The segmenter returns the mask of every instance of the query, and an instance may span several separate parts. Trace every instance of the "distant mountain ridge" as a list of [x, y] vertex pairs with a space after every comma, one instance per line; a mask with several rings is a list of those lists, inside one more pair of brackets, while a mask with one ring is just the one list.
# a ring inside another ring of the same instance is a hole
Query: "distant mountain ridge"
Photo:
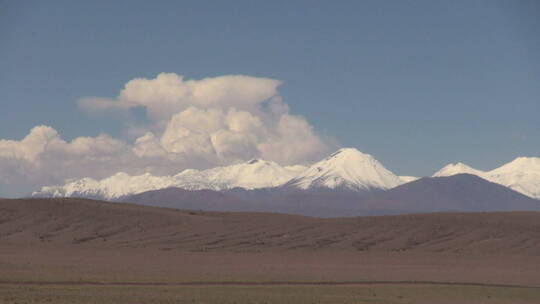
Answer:
[[501, 211], [524, 210], [540, 210], [540, 201], [531, 198], [499, 184], [491, 182], [472, 174], [458, 174], [445, 177], [425, 177], [407, 184], [396, 187], [383, 193], [376, 198], [381, 205], [400, 206], [405, 206], [404, 210], [416, 210], [420, 212], [457, 211]]
[[289, 187], [303, 189], [323, 187], [333, 189], [341, 187], [351, 190], [360, 191], [365, 191], [377, 189], [388, 189], [414, 179], [408, 176], [402, 179], [385, 168], [376, 160], [372, 156], [351, 148], [345, 148], [337, 151], [325, 159], [309, 167], [299, 165], [291, 166], [281, 166], [274, 162], [256, 159], [239, 164], [203, 170], [188, 169], [171, 176], [155, 176], [148, 173], [134, 176], [122, 172], [101, 180], [85, 178], [69, 182], [64, 185], [50, 186], [43, 187], [40, 191], [32, 193], [36, 197], [83, 197], [109, 199], [114, 199], [143, 192], [174, 187], [189, 190], [201, 190], [206, 189], [219, 191], [236, 188], [242, 188], [247, 190], [280, 187], [285, 185]]
[[333, 189], [340, 188], [344, 188], [349, 190], [362, 191], [374, 189], [386, 190], [395, 187], [404, 183], [405, 181], [387, 169], [369, 154], [365, 154], [355, 149], [345, 148], [337, 151], [326, 158], [314, 164], [294, 178], [287, 182], [285, 186], [302, 189], [325, 188]]
[[323, 217], [341, 217], [375, 215], [384, 215], [408, 213], [443, 212], [456, 211], [462, 212], [481, 211], [512, 211], [519, 210], [540, 211], [540, 202], [503, 186], [470, 174], [459, 174], [446, 177], [426, 177], [386, 190], [362, 192], [344, 189], [316, 188], [306, 190], [283, 187], [247, 190], [239, 188], [218, 192], [208, 190], [192, 191], [175, 188], [156, 190], [121, 198], [122, 201], [154, 206], [214, 211], [248, 211], [273, 212]]
[[497, 168], [490, 171], [483, 171], [472, 168], [462, 163], [456, 163], [447, 165], [433, 175], [434, 177], [449, 176], [465, 173], [475, 175], [487, 180], [510, 188], [525, 195], [536, 199], [540, 199], [540, 158], [532, 157], [518, 157], [512, 161]]
[[[419, 179], [411, 176], [398, 176], [387, 169], [371, 155], [363, 153], [353, 148], [342, 148], [324, 159], [308, 167], [298, 165], [294, 166], [281, 166], [274, 162], [256, 159], [243, 163], [204, 170], [187, 169], [175, 175], [167, 176], [155, 176], [148, 173], [140, 175], [131, 175], [121, 172], [101, 180], [86, 178], [68, 182], [64, 185], [47, 186], [32, 194], [36, 197], [82, 197], [113, 200], [149, 191], [170, 188], [179, 188], [187, 190], [206, 190], [223, 191], [238, 188], [247, 190], [270, 189], [281, 193], [285, 188], [289, 190], [314, 191], [322, 190], [349, 191], [362, 193], [384, 191]], [[535, 199], [540, 199], [540, 158], [528, 157], [519, 157], [511, 162], [493, 170], [485, 172], [460, 163], [449, 164], [434, 174], [433, 177], [451, 176], [464, 173], [478, 176], [484, 179], [507, 187]]]
[[154, 176], [148, 173], [134, 176], [122, 172], [99, 181], [91, 178], [85, 178], [67, 183], [63, 185], [43, 187], [40, 191], [32, 193], [36, 197], [83, 197], [109, 199], [115, 199], [129, 195], [150, 191], [174, 187], [190, 190], [200, 190], [207, 189], [216, 191], [240, 187], [246, 189], [254, 189], [280, 186], [307, 168], [299, 165], [283, 167], [274, 162], [254, 159], [247, 162], [230, 166], [218, 167], [206, 170], [187, 169], [175, 175], [169, 176]]

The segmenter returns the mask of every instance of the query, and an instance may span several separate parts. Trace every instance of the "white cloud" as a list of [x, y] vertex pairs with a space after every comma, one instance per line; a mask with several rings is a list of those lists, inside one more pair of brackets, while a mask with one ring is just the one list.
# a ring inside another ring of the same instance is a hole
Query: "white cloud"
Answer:
[[[331, 144], [323, 141], [319, 136], [315, 134], [312, 128], [306, 120], [302, 117], [285, 114], [279, 117], [279, 121], [277, 126], [268, 139], [259, 146], [260, 151], [263, 158], [273, 160], [280, 163], [293, 164], [308, 160], [313, 160], [327, 153]], [[318, 152], [325, 151], [322, 155]]]
[[203, 156], [208, 159], [214, 159], [221, 163], [229, 163], [252, 157], [258, 157], [260, 154], [256, 146], [265, 139], [265, 128], [259, 118], [248, 112], [238, 110], [231, 108], [226, 112], [217, 108], [202, 109], [194, 107], [190, 107], [185, 110], [173, 116], [169, 122], [161, 138], [162, 147], [168, 152], [188, 155], [193, 154]]
[[14, 185], [27, 184], [31, 185], [62, 181], [72, 175], [77, 176], [89, 172], [96, 174], [106, 170], [112, 160], [116, 159], [120, 155], [125, 155], [126, 149], [126, 144], [107, 135], [100, 135], [96, 137], [79, 137], [70, 142], [64, 141], [55, 129], [47, 126], [35, 126], [25, 138], [20, 141], [10, 140], [0, 140], [0, 181], [5, 184]]
[[231, 107], [235, 107], [239, 109], [253, 109], [257, 107], [263, 102], [278, 94], [277, 87], [282, 83], [278, 80], [240, 75], [230, 75], [198, 80], [184, 80], [183, 76], [172, 73], [162, 73], [153, 79], [140, 78], [129, 81], [122, 90], [117, 99], [111, 99], [95, 97], [81, 99], [79, 104], [82, 109], [92, 112], [121, 109], [125, 110], [136, 107], [145, 107], [150, 118], [154, 120], [167, 120], [174, 114], [193, 106], [204, 108], [217, 107], [224, 109]]
[[35, 126], [30, 132], [22, 141], [8, 140], [0, 140], [0, 157], [4, 159], [23, 160], [31, 163], [35, 163], [39, 155], [46, 150], [54, 146], [65, 144], [59, 137], [57, 131], [50, 127], [46, 126]]
[[165, 156], [166, 152], [161, 145], [158, 138], [151, 132], [147, 132], [142, 136], [136, 139], [134, 144], [133, 151], [137, 156], [143, 158], [147, 157], [152, 158], [159, 158]]
[[66, 179], [86, 177], [102, 178], [120, 171], [130, 173], [174, 174], [186, 168], [204, 168], [235, 163], [252, 158], [261, 158], [287, 165], [312, 161], [328, 152], [332, 147], [318, 136], [304, 118], [290, 114], [288, 105], [284, 103], [277, 89], [281, 82], [273, 79], [238, 75], [232, 75], [196, 80], [186, 80], [183, 76], [172, 73], [163, 73], [152, 79], [135, 79], [127, 82], [116, 99], [97, 97], [82, 98], [79, 102], [80, 108], [87, 112], [126, 111], [138, 107], [144, 107], [151, 124], [134, 126], [141, 135], [133, 141], [115, 139], [105, 134], [94, 137], [80, 137], [68, 142], [64, 141], [55, 129], [47, 126], [37, 126], [22, 140], [0, 140], [0, 182], [11, 184], [45, 185], [61, 182]]

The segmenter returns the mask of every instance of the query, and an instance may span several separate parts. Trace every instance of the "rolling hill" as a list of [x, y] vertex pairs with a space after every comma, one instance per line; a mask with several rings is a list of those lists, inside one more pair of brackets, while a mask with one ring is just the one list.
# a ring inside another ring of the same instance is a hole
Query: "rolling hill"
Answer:
[[232, 212], [207, 212], [171, 209], [69, 198], [65, 199], [34, 199], [0, 200], [0, 284], [73, 284], [119, 284], [138, 288], [142, 283], [151, 286], [196, 282], [200, 284], [219, 284], [225, 282], [322, 282], [342, 284], [349, 282], [442, 282], [474, 284], [502, 284], [540, 286], [537, 266], [540, 262], [540, 212], [443, 213], [325, 219], [282, 214]]
[[131, 204], [111, 203], [81, 199], [20, 199], [16, 200], [0, 200], [0, 244], [17, 244], [82, 245], [102, 247], [164, 248], [172, 250], [193, 251], [242, 251], [306, 249], [313, 250], [342, 250], [354, 252], [366, 251], [373, 252], [467, 252], [473, 254], [489, 255], [496, 249], [498, 253], [540, 255], [540, 212], [465, 213], [443, 213], [325, 219], [283, 214], [231, 212], [205, 212], [141, 206]]

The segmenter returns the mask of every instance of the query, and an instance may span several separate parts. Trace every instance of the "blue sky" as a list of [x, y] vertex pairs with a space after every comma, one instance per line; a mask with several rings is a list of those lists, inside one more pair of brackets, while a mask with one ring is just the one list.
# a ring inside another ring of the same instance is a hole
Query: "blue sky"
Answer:
[[[429, 175], [448, 162], [462, 161], [480, 169], [491, 169], [520, 156], [540, 156], [540, 4], [535, 1], [154, 1], [1, 1], [0, 9], [0, 139], [23, 139], [32, 127], [43, 124], [54, 127], [64, 140], [107, 133], [116, 138], [125, 138], [125, 122], [113, 114], [89, 115], [78, 108], [77, 101], [84, 96], [116, 97], [126, 83], [135, 78], [154, 78], [161, 72], [177, 73], [191, 79], [239, 74], [283, 80], [279, 93], [294, 115], [302, 115], [321, 136], [334, 138], [342, 146], [350, 146], [373, 155], [392, 171], [402, 175]], [[130, 119], [144, 121], [139, 112]]]

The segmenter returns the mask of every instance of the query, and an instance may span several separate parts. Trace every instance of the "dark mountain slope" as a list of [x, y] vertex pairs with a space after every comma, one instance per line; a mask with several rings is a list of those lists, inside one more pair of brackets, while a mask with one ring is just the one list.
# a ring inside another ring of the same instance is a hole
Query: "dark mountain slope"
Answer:
[[477, 176], [468, 174], [461, 174], [447, 177], [423, 178], [391, 189], [375, 197], [376, 205], [393, 210], [405, 212], [463, 211], [499, 211], [522, 210], [540, 210], [540, 201], [528, 197], [501, 185], [487, 181]]
[[151, 191], [123, 198], [124, 201], [147, 205], [199, 210], [228, 211], [247, 211], [274, 212], [324, 217], [375, 215], [452, 211], [500, 211], [523, 210], [540, 210], [540, 201], [532, 199], [508, 188], [468, 174], [461, 174], [447, 177], [423, 178], [386, 191], [358, 192], [342, 189], [334, 189], [302, 190], [286, 188], [272, 188], [252, 190], [233, 189], [220, 192], [208, 190], [192, 191], [175, 188]]
[[252, 204], [247, 203], [238, 197], [223, 192], [210, 190], [187, 190], [179, 188], [165, 188], [167, 189], [153, 190], [121, 198], [119, 200], [143, 205], [174, 208], [179, 209], [200, 210], [223, 211], [249, 211], [253, 210]]

